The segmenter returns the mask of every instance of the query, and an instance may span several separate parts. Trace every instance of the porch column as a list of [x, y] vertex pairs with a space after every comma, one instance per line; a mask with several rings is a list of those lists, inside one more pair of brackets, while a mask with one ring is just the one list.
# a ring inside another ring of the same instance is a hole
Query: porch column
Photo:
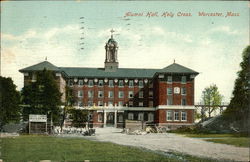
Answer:
[[114, 115], [115, 113], [114, 121], [115, 119], [114, 124], [115, 129], [117, 126], [117, 110], [115, 110]]
[[103, 127], [106, 127], [106, 120], [107, 116], [106, 115], [106, 110], [104, 110], [104, 123]]

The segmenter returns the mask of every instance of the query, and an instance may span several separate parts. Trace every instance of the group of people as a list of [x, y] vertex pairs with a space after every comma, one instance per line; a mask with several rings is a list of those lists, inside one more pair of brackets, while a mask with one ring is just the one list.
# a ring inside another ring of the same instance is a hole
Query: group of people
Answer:
[[95, 133], [95, 129], [93, 129], [89, 128], [89, 129], [85, 127], [85, 128], [68, 127], [63, 127], [61, 130], [61, 127], [57, 126], [58, 127], [54, 127], [54, 133], [57, 134], [77, 134], [81, 135], [79, 134], [84, 135], [94, 135]]

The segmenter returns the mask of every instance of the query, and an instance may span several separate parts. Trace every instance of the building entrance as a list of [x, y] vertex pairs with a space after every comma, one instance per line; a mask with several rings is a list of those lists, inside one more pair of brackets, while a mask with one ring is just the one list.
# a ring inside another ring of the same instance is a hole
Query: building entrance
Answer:
[[114, 126], [114, 112], [109, 112], [108, 111], [107, 116], [106, 126]]

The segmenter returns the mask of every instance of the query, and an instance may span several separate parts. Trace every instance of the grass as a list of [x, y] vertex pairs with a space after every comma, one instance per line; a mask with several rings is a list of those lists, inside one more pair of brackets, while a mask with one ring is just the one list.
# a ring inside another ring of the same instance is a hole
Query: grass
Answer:
[[179, 134], [184, 135], [188, 137], [197, 138], [215, 138], [230, 137], [235, 137], [235, 135], [233, 134], [195, 134], [185, 133], [181, 133]]
[[207, 159], [196, 157], [190, 155], [186, 155], [175, 153], [166, 153], [158, 152], [158, 153], [134, 147], [124, 146], [119, 145], [106, 142], [101, 142], [91, 141], [81, 138], [62, 138], [46, 136], [29, 136], [25, 135], [27, 136], [23, 136], [8, 138], [0, 138], [1, 142], [2, 150], [0, 159], [2, 159], [5, 161], [30, 161], [28, 160], [37, 161], [41, 160], [64, 161], [82, 161], [86, 160], [95, 161], [139, 161], [137, 162], [144, 161], [169, 161], [173, 162], [180, 161], [193, 161], [197, 162], [199, 161], [210, 162], [215, 161], [211, 159]]
[[233, 145], [239, 147], [248, 147], [249, 149], [250, 145], [249, 142], [250, 142], [249, 138], [245, 137], [229, 137], [231, 138], [216, 139], [206, 139], [206, 141], [218, 143]]
[[250, 141], [249, 137], [244, 136], [237, 134], [202, 134], [184, 133], [177, 133], [183, 135], [184, 135], [188, 137], [195, 138], [215, 138], [213, 139], [203, 139], [210, 142], [213, 142], [218, 143], [231, 145], [239, 147], [249, 147], [250, 145]]

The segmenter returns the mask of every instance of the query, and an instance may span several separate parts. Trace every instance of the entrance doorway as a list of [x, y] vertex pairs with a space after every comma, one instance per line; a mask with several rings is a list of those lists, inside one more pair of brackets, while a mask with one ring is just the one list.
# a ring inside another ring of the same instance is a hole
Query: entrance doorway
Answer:
[[114, 112], [109, 112], [108, 111], [107, 116], [106, 126], [114, 126]]

